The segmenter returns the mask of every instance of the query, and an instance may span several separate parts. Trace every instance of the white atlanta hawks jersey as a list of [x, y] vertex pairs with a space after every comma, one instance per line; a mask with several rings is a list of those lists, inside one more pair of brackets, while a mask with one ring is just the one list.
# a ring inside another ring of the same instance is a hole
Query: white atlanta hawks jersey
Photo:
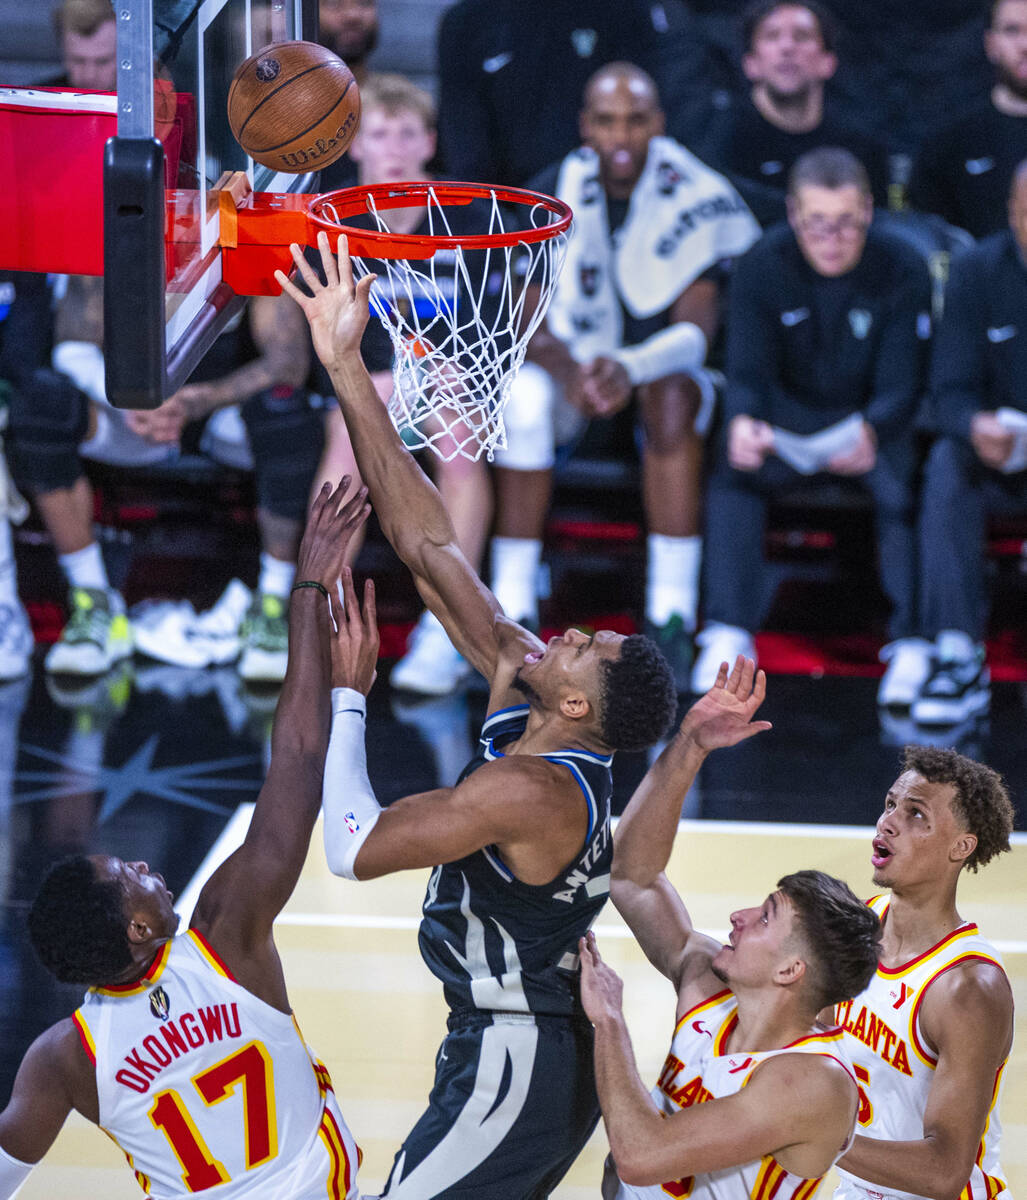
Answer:
[[[686, 1012], [677, 1024], [667, 1059], [651, 1095], [658, 1108], [666, 1115], [708, 1100], [725, 1097], [740, 1091], [759, 1064], [779, 1054], [817, 1054], [835, 1059], [851, 1074], [840, 1048], [844, 1035], [836, 1028], [806, 1037], [776, 1051], [724, 1053], [727, 1042], [737, 1023], [737, 1002], [730, 990], [724, 990]], [[665, 1200], [669, 1197], [693, 1200], [810, 1200], [821, 1180], [798, 1177], [782, 1167], [771, 1154], [762, 1159], [737, 1167], [638, 1188], [620, 1181], [615, 1200]], [[838, 1150], [838, 1157], [851, 1145], [851, 1137]]]
[[143, 1190], [154, 1200], [170, 1200], [210, 1189], [217, 1198], [259, 1197], [263, 1200], [358, 1200], [355, 1178], [359, 1152], [335, 1102], [328, 1071], [309, 1051], [292, 1016], [270, 1006], [239, 985], [202, 936], [192, 929], [165, 944], [144, 977], [133, 984], [91, 989], [73, 1017], [83, 1045], [96, 1069], [100, 1125], [124, 1152]]
[[[924, 1040], [919, 1020], [922, 1001], [930, 985], [939, 975], [961, 963], [988, 962], [1002, 969], [1001, 959], [974, 923], [964, 923], [931, 949], [903, 965], [890, 969], [880, 966], [866, 989], [856, 998], [836, 1007], [836, 1021], [845, 1031], [845, 1049], [862, 1088], [857, 1133], [867, 1137], [904, 1142], [923, 1138], [923, 1117], [937, 1060]], [[971, 1175], [961, 1195], [961, 1200], [991, 1200], [1005, 1193], [1006, 1185], [999, 1163], [1000, 1127], [998, 1105], [1005, 1063], [996, 1074], [990, 1113]], [[916, 1194], [882, 1188], [839, 1169], [844, 1181], [836, 1196], [902, 1197], [919, 1200]], [[867, 903], [884, 920], [888, 907], [887, 897], [876, 896]]]

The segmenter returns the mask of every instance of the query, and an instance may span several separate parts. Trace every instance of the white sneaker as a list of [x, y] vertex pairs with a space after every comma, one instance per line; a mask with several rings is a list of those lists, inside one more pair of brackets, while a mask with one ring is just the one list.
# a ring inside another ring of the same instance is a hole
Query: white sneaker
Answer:
[[877, 704], [882, 707], [909, 708], [918, 697], [931, 672], [932, 660], [932, 644], [925, 639], [912, 637], [896, 640], [884, 646], [879, 653], [879, 659], [888, 664], [877, 691]]
[[18, 600], [0, 602], [0, 681], [13, 680], [23, 675], [28, 671], [34, 644], [34, 639], [25, 609]]
[[430, 613], [425, 612], [410, 635], [407, 653], [395, 664], [390, 677], [390, 686], [424, 695], [440, 696], [450, 694], [471, 673], [471, 667], [450, 642], [440, 622]]
[[726, 661], [731, 668], [739, 654], [756, 661], [756, 649], [753, 635], [742, 628], [718, 623], [710, 623], [695, 638], [700, 650], [692, 669], [691, 680], [691, 691], [700, 696], [710, 689], [716, 681], [721, 664]]

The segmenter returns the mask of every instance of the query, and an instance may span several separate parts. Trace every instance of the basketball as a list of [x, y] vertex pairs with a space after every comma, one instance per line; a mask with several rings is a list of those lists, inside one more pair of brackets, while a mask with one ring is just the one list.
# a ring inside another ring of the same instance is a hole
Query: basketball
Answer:
[[340, 157], [350, 145], [360, 118], [360, 101], [357, 83], [347, 64], [328, 49], [318, 44], [300, 40], [271, 43], [246, 60], [235, 72], [228, 96], [228, 117], [234, 137], [253, 159], [277, 171], [300, 174], [325, 167]]

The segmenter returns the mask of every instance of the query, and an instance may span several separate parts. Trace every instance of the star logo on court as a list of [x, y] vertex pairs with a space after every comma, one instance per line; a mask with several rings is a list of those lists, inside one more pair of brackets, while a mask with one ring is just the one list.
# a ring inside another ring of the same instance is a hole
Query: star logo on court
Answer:
[[[225, 794], [236, 793], [238, 799], [251, 799], [259, 789], [262, 779], [252, 776], [239, 778], [230, 774], [260, 762], [257, 755], [246, 755], [164, 766], [153, 765], [161, 735], [153, 734], [119, 766], [101, 765], [94, 769], [84, 766], [80, 759], [37, 746], [22, 744], [22, 753], [51, 766], [47, 769], [17, 771], [14, 782], [16, 803], [44, 802], [89, 793], [98, 793], [102, 798], [96, 821], [100, 825], [136, 796], [153, 797], [186, 807], [221, 814], [233, 806], [236, 798]], [[203, 793], [222, 793], [213, 798]]]

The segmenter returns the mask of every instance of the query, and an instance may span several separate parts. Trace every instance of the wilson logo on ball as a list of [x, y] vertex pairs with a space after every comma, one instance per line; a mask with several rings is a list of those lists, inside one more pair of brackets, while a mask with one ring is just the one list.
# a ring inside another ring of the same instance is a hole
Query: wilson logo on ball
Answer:
[[281, 69], [280, 64], [277, 59], [271, 58], [260, 60], [257, 65], [255, 71], [256, 78], [262, 82], [269, 82], [275, 79], [280, 73]]

